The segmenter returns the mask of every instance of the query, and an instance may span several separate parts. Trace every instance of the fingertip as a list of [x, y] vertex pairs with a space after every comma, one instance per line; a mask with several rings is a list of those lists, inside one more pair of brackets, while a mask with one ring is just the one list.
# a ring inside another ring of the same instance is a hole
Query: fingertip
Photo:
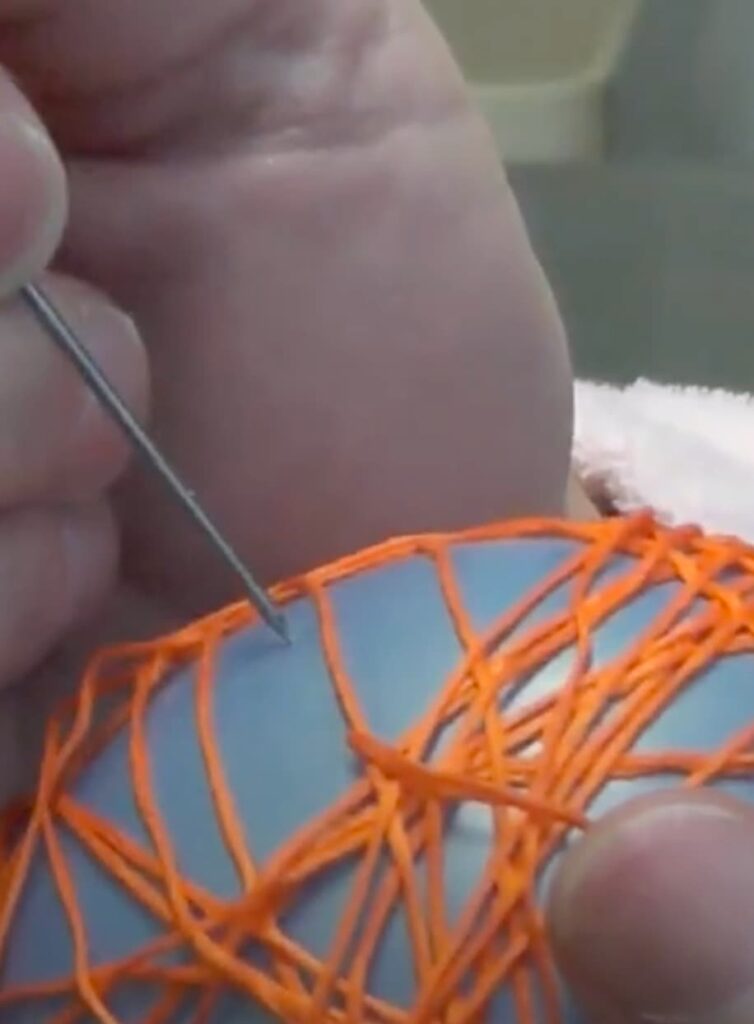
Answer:
[[577, 999], [601, 1022], [681, 1021], [685, 1024], [745, 1024], [754, 1018], [754, 811], [747, 805], [711, 791], [674, 791], [630, 802], [604, 819], [566, 853], [551, 891], [548, 907], [550, 931], [557, 960]]
[[0, 193], [0, 297], [11, 295], [23, 284], [39, 275], [48, 265], [60, 243], [65, 226], [68, 209], [67, 181], [63, 164], [47, 132], [19, 94], [9, 93], [7, 85], [0, 90], [0, 180], [4, 184]]
[[[150, 401], [150, 377], [147, 351], [138, 328], [132, 318], [91, 289], [79, 286], [81, 300], [76, 312], [76, 320], [81, 336], [103, 372], [137, 420], [143, 423], [147, 418]], [[85, 497], [101, 492], [112, 485], [125, 469], [133, 454], [129, 439], [92, 389], [77, 381], [81, 396], [80, 413], [71, 434], [67, 460], [63, 462], [61, 475], [56, 484], [59, 494], [70, 499]]]
[[65, 572], [63, 596], [63, 613], [66, 624], [72, 628], [86, 621], [101, 603], [115, 578], [117, 548], [115, 523], [110, 507], [104, 501], [89, 504], [69, 507], [61, 515], [61, 532]]
[[104, 502], [66, 507], [19, 510], [0, 517], [0, 688], [13, 684], [42, 662], [68, 634], [92, 616], [113, 584], [117, 565], [118, 541], [113, 516]]
[[[44, 333], [39, 324], [20, 301], [7, 303], [0, 317], [0, 507], [91, 499], [111, 486], [125, 468], [132, 453], [124, 433], [74, 367]], [[146, 349], [132, 320], [95, 289], [80, 282], [57, 275], [44, 275], [42, 280], [48, 295], [82, 340], [84, 346], [138, 420], [146, 419], [149, 402], [149, 369]]]

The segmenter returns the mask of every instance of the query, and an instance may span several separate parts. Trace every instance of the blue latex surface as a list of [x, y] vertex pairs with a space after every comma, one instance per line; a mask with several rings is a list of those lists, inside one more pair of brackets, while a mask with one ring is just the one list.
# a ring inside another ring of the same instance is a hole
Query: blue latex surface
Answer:
[[[353, 780], [353, 764], [345, 746], [343, 724], [323, 662], [313, 608], [304, 599], [291, 606], [289, 616], [295, 643], [285, 650], [264, 629], [249, 630], [224, 645], [215, 698], [216, 720], [227, 776], [247, 824], [254, 856], [262, 861], [301, 824], [328, 806]], [[390, 741], [420, 715], [457, 662], [460, 653], [431, 562], [418, 558], [400, 565], [367, 573], [331, 590], [347, 666], [373, 731]], [[193, 719], [193, 680], [183, 675], [163, 691], [150, 711], [149, 738], [158, 800], [180, 854], [182, 872], [225, 898], [238, 891], [235, 875], [215, 827]], [[639, 740], [640, 749], [713, 748], [754, 715], [754, 666], [748, 654], [719, 662], [693, 685]], [[482, 629], [563, 561], [573, 547], [554, 541], [481, 542], [456, 548], [454, 561], [465, 602], [477, 627]], [[0, 981], [11, 986], [70, 973], [71, 946], [65, 919], [46, 868], [36, 865]], [[66, 846], [88, 925], [92, 952], [97, 963], [126, 955], [159, 933], [149, 918], [106, 880], [71, 842]], [[447, 901], [451, 914], [463, 905], [489, 853], [490, 813], [479, 805], [467, 805], [456, 815], [447, 843]], [[128, 781], [125, 743], [122, 736], [103, 754], [76, 790], [77, 798], [146, 843]], [[327, 877], [283, 923], [287, 931], [316, 954], [325, 955], [352, 875], [348, 867]], [[404, 919], [393, 918], [369, 983], [372, 993], [403, 1006], [411, 1003], [413, 980]], [[673, 587], [664, 586], [643, 594], [600, 629], [596, 644], [598, 659], [611, 658], [624, 649], [667, 601]], [[111, 1008], [125, 1024], [137, 1024], [153, 1004], [155, 992], [133, 988], [112, 1001]], [[211, 1024], [262, 1024], [269, 1016], [229, 995]], [[531, 701], [561, 683], [571, 659], [562, 655], [543, 670], [519, 700]], [[637, 783], [612, 783], [604, 789], [589, 813], [597, 814], [639, 791]], [[516, 1024], [506, 992], [499, 993], [488, 1017], [497, 1024]], [[37, 1008], [6, 1010], [3, 1024], [45, 1024]], [[564, 605], [564, 593], [559, 591], [537, 609], [522, 628]], [[745, 797], [754, 795], [751, 784], [738, 782], [734, 792]], [[170, 1024], [185, 1024], [192, 1018], [188, 1006]], [[567, 1024], [581, 1024], [578, 1012], [568, 1007]]]

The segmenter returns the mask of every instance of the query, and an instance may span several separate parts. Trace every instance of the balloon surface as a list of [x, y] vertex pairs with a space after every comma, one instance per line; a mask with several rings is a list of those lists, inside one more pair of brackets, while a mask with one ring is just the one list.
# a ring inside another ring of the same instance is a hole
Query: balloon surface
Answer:
[[0, 1017], [5, 1024], [261, 1024], [272, 1020], [431, 1024], [452, 1006], [451, 1020], [505, 1024], [583, 1020], [559, 985], [540, 911], [559, 851], [593, 820], [628, 797], [667, 785], [722, 785], [739, 796], [754, 798], [754, 553], [739, 542], [659, 527], [646, 515], [591, 524], [523, 522], [393, 541], [279, 587], [294, 640], [288, 649], [237, 605], [150, 644], [107, 650], [95, 656], [75, 703], [51, 723], [38, 789], [23, 806], [8, 809], [0, 837]]

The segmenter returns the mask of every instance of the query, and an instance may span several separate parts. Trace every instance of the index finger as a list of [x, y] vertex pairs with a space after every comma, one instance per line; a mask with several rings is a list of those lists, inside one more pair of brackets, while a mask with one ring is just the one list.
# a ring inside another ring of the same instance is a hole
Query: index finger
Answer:
[[10, 295], [22, 284], [32, 279], [47, 266], [60, 242], [67, 216], [67, 188], [64, 168], [48, 135], [32, 107], [6, 72], [0, 69], [0, 300]]

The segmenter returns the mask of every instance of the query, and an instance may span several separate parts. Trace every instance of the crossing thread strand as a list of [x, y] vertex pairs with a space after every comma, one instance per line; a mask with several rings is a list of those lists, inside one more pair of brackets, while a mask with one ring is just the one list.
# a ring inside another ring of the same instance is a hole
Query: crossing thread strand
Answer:
[[[209, 1024], [224, 992], [234, 991], [279, 1019], [304, 1024], [479, 1024], [499, 988], [509, 986], [519, 1024], [557, 1024], [561, 1018], [557, 981], [536, 889], [542, 870], [568, 834], [589, 828], [588, 805], [610, 780], [673, 775], [683, 787], [754, 775], [754, 723], [750, 722], [715, 751], [671, 750], [639, 754], [634, 742], [703, 670], [723, 656], [754, 651], [754, 551], [735, 539], [707, 537], [694, 528], [666, 529], [643, 514], [586, 524], [534, 519], [457, 533], [403, 538], [370, 549], [277, 587], [274, 596], [282, 605], [304, 597], [315, 607], [325, 660], [352, 754], [362, 767], [357, 780], [323, 814], [305, 823], [265, 861], [256, 862], [246, 841], [243, 814], [225, 777], [221, 738], [214, 733], [213, 701], [219, 652], [224, 640], [253, 623], [248, 605], [234, 605], [157, 641], [109, 648], [93, 657], [76, 696], [49, 721], [36, 791], [0, 815], [0, 965], [7, 954], [33, 860], [44, 858], [69, 927], [74, 967], [71, 976], [0, 991], [0, 1009], [35, 1005], [44, 1024], [121, 1024], [110, 1007], [114, 995], [132, 983], [150, 983], [160, 994], [142, 1024], [171, 1024], [190, 996], [194, 1024]], [[392, 744], [374, 735], [343, 657], [330, 588], [347, 578], [417, 557], [431, 561], [463, 655], [422, 716]], [[196, 667], [195, 710], [198, 739], [219, 834], [235, 869], [242, 895], [230, 903], [180, 873], [180, 855], [156, 800], [146, 726], [151, 704], [180, 667]], [[466, 610], [451, 553], [467, 543], [536, 538], [573, 541], [571, 553], [480, 636]], [[118, 963], [93, 963], [85, 918], [61, 838], [65, 834], [159, 925], [160, 935]], [[143, 845], [74, 797], [75, 783], [119, 732], [127, 735], [130, 782], [148, 843]], [[460, 914], [450, 921], [444, 892], [446, 832], [453, 810], [468, 801], [489, 807], [493, 835], [487, 863]], [[279, 920], [316, 878], [337, 865], [354, 862], [350, 895], [326, 955], [319, 959], [285, 933]], [[370, 970], [389, 920], [399, 904], [405, 917], [415, 979], [412, 1005], [397, 1005], [369, 991]], [[594, 655], [595, 630], [650, 587], [664, 583], [678, 584], [653, 620], [617, 656], [600, 662]], [[508, 700], [557, 655], [571, 651], [571, 666], [559, 688], [526, 702]], [[563, 586], [569, 593], [567, 605], [530, 626], [526, 617]], [[265, 952], [264, 969], [247, 956], [251, 944]], [[619, 571], [604, 572], [618, 556], [628, 556]]]

